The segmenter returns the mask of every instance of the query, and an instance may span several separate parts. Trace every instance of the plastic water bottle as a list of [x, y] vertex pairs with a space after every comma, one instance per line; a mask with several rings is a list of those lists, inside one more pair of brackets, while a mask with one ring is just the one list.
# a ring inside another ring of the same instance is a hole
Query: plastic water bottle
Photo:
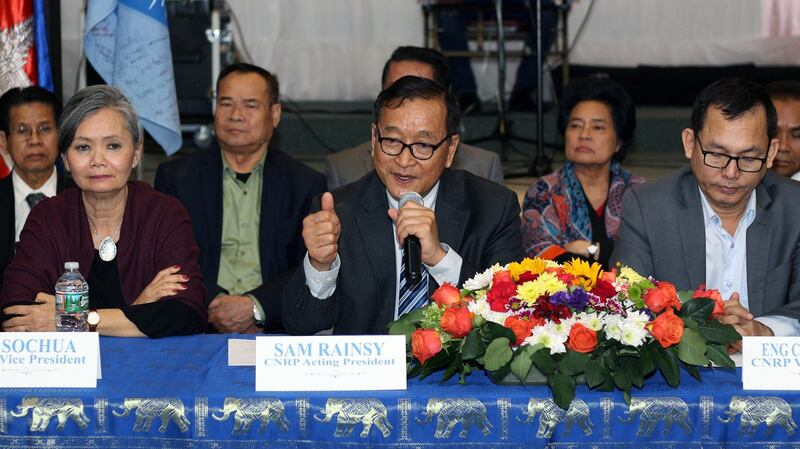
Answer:
[[64, 266], [66, 271], [59, 279], [55, 286], [56, 330], [60, 332], [81, 332], [88, 331], [87, 317], [89, 302], [89, 286], [79, 271], [79, 262], [66, 262]]

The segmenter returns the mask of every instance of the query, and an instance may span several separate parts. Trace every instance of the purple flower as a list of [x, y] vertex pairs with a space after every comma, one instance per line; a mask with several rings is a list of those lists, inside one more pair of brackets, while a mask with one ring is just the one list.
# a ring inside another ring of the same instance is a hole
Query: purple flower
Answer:
[[558, 291], [550, 296], [549, 300], [551, 304], [556, 305], [568, 305], [570, 298], [569, 293], [562, 291]]
[[589, 294], [581, 288], [576, 288], [569, 297], [567, 305], [571, 308], [577, 311], [582, 311], [586, 308], [589, 301]]

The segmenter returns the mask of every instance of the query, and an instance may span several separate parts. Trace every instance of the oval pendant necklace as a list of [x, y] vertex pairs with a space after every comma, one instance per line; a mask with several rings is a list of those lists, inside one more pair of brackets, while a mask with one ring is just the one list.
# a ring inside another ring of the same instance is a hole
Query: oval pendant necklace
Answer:
[[120, 230], [122, 222], [121, 220], [113, 234], [102, 238], [95, 228], [91, 221], [87, 219], [91, 229], [94, 234], [100, 242], [98, 250], [101, 260], [108, 262], [114, 260], [117, 254], [117, 247], [114, 238]]

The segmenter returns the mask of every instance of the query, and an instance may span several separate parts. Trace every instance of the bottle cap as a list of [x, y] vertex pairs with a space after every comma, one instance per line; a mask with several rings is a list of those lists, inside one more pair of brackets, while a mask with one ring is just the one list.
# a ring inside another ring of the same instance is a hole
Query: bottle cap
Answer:
[[75, 270], [79, 269], [79, 263], [77, 262], [65, 262], [64, 267], [68, 270]]

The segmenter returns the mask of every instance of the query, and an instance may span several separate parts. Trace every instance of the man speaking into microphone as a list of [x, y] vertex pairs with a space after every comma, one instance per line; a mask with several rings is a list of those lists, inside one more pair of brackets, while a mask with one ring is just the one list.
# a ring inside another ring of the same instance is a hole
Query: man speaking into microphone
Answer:
[[[516, 195], [504, 187], [461, 170], [449, 170], [459, 142], [460, 112], [456, 97], [434, 81], [409, 75], [400, 79], [380, 93], [373, 106], [372, 155], [375, 169], [357, 181], [331, 193], [326, 193], [311, 207], [315, 212], [304, 219], [302, 233], [307, 252], [303, 265], [295, 271], [284, 291], [282, 314], [284, 326], [290, 334], [311, 334], [332, 328], [335, 334], [386, 334], [387, 324], [400, 316], [424, 305], [435, 288], [446, 282], [456, 285], [495, 263], [503, 264], [523, 257], [520, 232], [519, 205]], [[409, 276], [416, 261], [413, 254], [405, 255], [408, 248], [413, 252], [415, 243], [411, 239], [419, 241], [419, 276]]]

